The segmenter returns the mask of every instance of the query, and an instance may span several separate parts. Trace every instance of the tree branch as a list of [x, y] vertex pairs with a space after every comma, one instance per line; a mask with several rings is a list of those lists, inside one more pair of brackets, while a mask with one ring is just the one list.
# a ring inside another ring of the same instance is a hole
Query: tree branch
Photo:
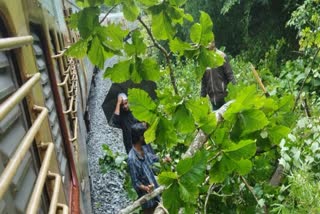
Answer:
[[[248, 189], [252, 194], [258, 204], [259, 204], [259, 200], [256, 195], [252, 187], [251, 187], [243, 176], [240, 176], [241, 179], [245, 184]], [[263, 209], [264, 209], [264, 213], [268, 213], [267, 208], [264, 204]]]
[[169, 68], [170, 77], [171, 83], [173, 87], [175, 94], [177, 95], [179, 94], [178, 91], [176, 84], [176, 80], [174, 74], [173, 69], [171, 64], [170, 55], [165, 48], [158, 43], [155, 39], [150, 29], [142, 19], [139, 15], [138, 18], [139, 21], [143, 26], [146, 29], [147, 33], [152, 41], [155, 47], [160, 50], [165, 57], [167, 64]]
[[165, 190], [165, 186], [160, 186], [152, 192], [148, 194], [145, 195], [137, 200], [127, 207], [121, 210], [120, 209], [120, 214], [128, 214], [132, 212], [143, 204], [147, 201], [159, 195]]
[[117, 5], [114, 5], [106, 14], [103, 18], [99, 23], [100, 24], [102, 24], [107, 17]]

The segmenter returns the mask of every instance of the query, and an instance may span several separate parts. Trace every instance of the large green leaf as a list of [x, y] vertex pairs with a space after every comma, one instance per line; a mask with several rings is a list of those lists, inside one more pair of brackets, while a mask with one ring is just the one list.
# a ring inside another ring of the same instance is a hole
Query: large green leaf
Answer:
[[128, 89], [128, 94], [130, 102], [130, 108], [132, 111], [134, 115], [138, 120], [148, 122], [146, 123], [152, 124], [156, 118], [157, 116], [155, 112], [157, 106], [153, 101], [149, 95], [148, 93], [143, 90], [139, 89]]
[[127, 55], [131, 56], [135, 55], [144, 54], [146, 50], [147, 47], [143, 40], [142, 36], [141, 38], [141, 33], [137, 31], [134, 31], [132, 35], [132, 44], [126, 43], [125, 46], [125, 50], [127, 54]]
[[252, 162], [250, 160], [246, 159], [240, 159], [242, 160], [234, 161], [234, 162], [236, 166], [236, 169], [235, 170], [241, 175], [245, 175], [249, 173], [251, 171], [252, 167]]
[[166, 146], [169, 148], [177, 144], [177, 134], [175, 131], [175, 129], [172, 123], [172, 121], [166, 120], [168, 119], [162, 117], [159, 122], [157, 131], [156, 136], [157, 136], [156, 140], [157, 144], [161, 144]]
[[160, 70], [159, 65], [155, 59], [149, 58], [147, 58], [142, 61], [140, 69], [140, 72], [142, 79], [146, 80], [157, 81], [160, 77]]
[[114, 50], [118, 50], [123, 48], [123, 38], [128, 34], [128, 30], [123, 30], [120, 25], [112, 24], [109, 25], [105, 27], [103, 27], [101, 31], [98, 32], [102, 33], [100, 35], [100, 39], [105, 42], [104, 43], [106, 46]]
[[[201, 184], [204, 180], [205, 176], [205, 172], [207, 164], [207, 156], [203, 151], [199, 151], [201, 152], [197, 152], [191, 159], [192, 159], [192, 168], [187, 171], [186, 170], [188, 169], [185, 163], [181, 162], [182, 166], [180, 168], [180, 172], [182, 172], [184, 173], [180, 178], [183, 183], [189, 182], [190, 183], [193, 185]], [[183, 161], [185, 160], [181, 160], [179, 161]]]
[[213, 183], [218, 183], [223, 182], [226, 177], [234, 170], [235, 166], [233, 160], [231, 159], [227, 156], [223, 155], [220, 161], [215, 162], [215, 163], [211, 169], [210, 172], [210, 181]]
[[208, 99], [206, 98], [199, 98], [195, 99], [191, 99], [186, 101], [186, 106], [188, 110], [192, 112], [192, 115], [195, 121], [199, 123], [202, 117], [206, 117], [207, 114], [211, 111], [209, 105]]
[[200, 16], [200, 23], [202, 27], [201, 30], [201, 37], [200, 44], [206, 47], [214, 38], [213, 31], [212, 33], [213, 28], [213, 24], [211, 19], [209, 15], [206, 13], [202, 11], [200, 11], [201, 15]]
[[161, 11], [161, 12], [152, 16], [152, 26], [151, 24], [153, 35], [154, 33], [155, 38], [162, 40], [171, 39], [174, 35], [175, 31], [173, 26], [171, 20], [165, 11]]
[[183, 204], [180, 198], [179, 190], [179, 186], [175, 181], [169, 188], [164, 191], [162, 195], [164, 206], [168, 209], [169, 213], [174, 213], [172, 214], [178, 213], [179, 208], [183, 205]]
[[288, 127], [280, 125], [277, 125], [267, 129], [268, 133], [268, 136], [272, 143], [278, 145], [280, 142], [282, 138], [286, 138], [290, 132], [291, 131]]
[[184, 133], [189, 133], [193, 131], [194, 131], [195, 127], [194, 124], [194, 120], [191, 114], [187, 108], [186, 108], [185, 104], [180, 104], [182, 105], [177, 106], [175, 113], [173, 115], [173, 121], [176, 128], [179, 132]]
[[181, 159], [178, 163], [176, 168], [177, 172], [180, 176], [183, 175], [189, 171], [190, 171], [193, 165], [192, 166], [193, 161], [192, 158], [184, 158], [186, 159]]
[[168, 186], [172, 184], [174, 181], [178, 179], [178, 175], [174, 172], [161, 172], [158, 176], [158, 180], [160, 184]]
[[223, 150], [223, 152], [228, 154], [229, 157], [235, 160], [246, 159], [251, 158], [256, 152], [256, 145], [254, 140], [243, 140], [236, 144], [231, 144], [228, 148]]
[[210, 113], [205, 116], [201, 117], [199, 123], [198, 121], [199, 128], [200, 128], [207, 134], [211, 134], [215, 129], [217, 125], [217, 122], [216, 118], [215, 113], [211, 113], [213, 112]]
[[169, 41], [171, 42], [169, 43], [171, 51], [179, 55], [180, 56], [182, 56], [183, 55], [185, 50], [193, 50], [193, 49], [189, 43], [182, 41], [178, 38], [173, 38], [175, 39]]
[[100, 40], [99, 41], [99, 37], [95, 36], [91, 42], [91, 44], [90, 48], [88, 52], [88, 56], [91, 62], [96, 65], [100, 68], [104, 68], [104, 64], [107, 58], [108, 58], [114, 55], [112, 54], [114, 53], [106, 52], [104, 47]]
[[138, 8], [134, 0], [126, 0], [122, 2], [123, 10], [124, 17], [129, 21], [135, 21], [137, 18], [140, 12], [139, 6]]
[[95, 27], [99, 26], [99, 8], [95, 7], [87, 7], [89, 8], [84, 8], [79, 14], [78, 28], [81, 36], [83, 38], [88, 38], [94, 31]]
[[137, 0], [144, 5], [149, 7], [152, 6], [156, 5], [160, 3], [160, 0]]
[[213, 51], [211, 51], [203, 47], [201, 48], [200, 49], [200, 53], [198, 57], [199, 62], [200, 66], [199, 70], [197, 73], [197, 77], [200, 78], [202, 77], [204, 72], [207, 67], [214, 68], [220, 66], [224, 63], [224, 58], [219, 54]]
[[187, 0], [169, 0], [169, 2], [171, 5], [179, 7], [186, 3]]
[[154, 122], [151, 125], [146, 131], [144, 134], [145, 140], [148, 143], [155, 141], [156, 137], [156, 132], [157, 128], [160, 118], [156, 118]]
[[113, 6], [120, 3], [120, 2], [124, 0], [104, 0], [104, 3], [109, 6]]
[[65, 53], [66, 55], [78, 58], [82, 58], [86, 56], [87, 52], [88, 42], [85, 40], [82, 39], [75, 43], [69, 48], [67, 50]]
[[239, 118], [243, 132], [242, 131], [242, 136], [255, 131], [263, 129], [269, 122], [267, 118], [264, 113], [260, 110], [254, 109], [245, 111], [239, 113]]
[[196, 23], [191, 27], [190, 32], [190, 38], [193, 43], [198, 44], [200, 43], [201, 39], [202, 26], [198, 23]]
[[196, 185], [193, 184], [188, 182], [182, 183], [184, 182], [179, 182], [179, 191], [181, 199], [186, 203], [195, 203], [198, 197], [199, 193], [199, 191]]
[[124, 60], [126, 61], [121, 61], [111, 67], [106, 68], [104, 75], [105, 78], [110, 78], [113, 82], [118, 83], [125, 82], [125, 81], [130, 79], [130, 70], [131, 60]]

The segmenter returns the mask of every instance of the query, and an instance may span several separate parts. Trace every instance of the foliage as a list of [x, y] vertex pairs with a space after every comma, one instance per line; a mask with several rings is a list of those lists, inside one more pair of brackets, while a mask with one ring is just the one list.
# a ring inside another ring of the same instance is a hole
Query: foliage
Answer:
[[[288, 41], [280, 40], [275, 46], [270, 46], [270, 41], [277, 41], [284, 32], [280, 30], [264, 45], [256, 45], [255, 41], [269, 38], [265, 31], [256, 38], [248, 30], [255, 27], [257, 33], [260, 28], [257, 23], [252, 23], [251, 15], [273, 11], [276, 6], [275, 18], [265, 22], [271, 33], [273, 27], [287, 21], [287, 16], [279, 18], [279, 12], [283, 9], [284, 3], [275, 3], [271, 1], [251, 1], [243, 2], [229, 1], [228, 6], [219, 1], [206, 1], [211, 6], [218, 3], [220, 7], [211, 7], [220, 14], [223, 5], [226, 15], [231, 14], [231, 10], [235, 10], [231, 17], [234, 21], [246, 13], [237, 28], [243, 28], [240, 34], [236, 31], [231, 33], [227, 30], [219, 32], [229, 36], [240, 37], [241, 41], [232, 48], [238, 51], [243, 49], [235, 46], [242, 44], [249, 45], [245, 49], [255, 46], [260, 49], [235, 58], [231, 61], [239, 78], [237, 86], [229, 85], [229, 94], [226, 100], [235, 100], [224, 114], [224, 122], [217, 123], [215, 114], [211, 110], [208, 99], [199, 97], [199, 83], [206, 67], [215, 67], [223, 64], [223, 59], [216, 52], [207, 50], [207, 46], [214, 38], [212, 31], [213, 25], [211, 18], [206, 12], [200, 10], [198, 19], [185, 12], [183, 7], [190, 7], [188, 0], [81, 0], [84, 8], [72, 17], [72, 26], [78, 28], [81, 39], [66, 52], [70, 55], [77, 57], [88, 56], [92, 63], [103, 69], [105, 60], [115, 55], [118, 60], [115, 66], [106, 68], [105, 75], [114, 82], [151, 80], [158, 82], [157, 100], [152, 100], [144, 90], [130, 89], [128, 93], [131, 110], [136, 118], [149, 124], [149, 128], [145, 133], [145, 139], [157, 145], [159, 149], [175, 155], [175, 161], [168, 167], [162, 167], [159, 176], [159, 183], [168, 186], [162, 196], [164, 205], [172, 214], [184, 209], [185, 214], [205, 211], [227, 213], [244, 212], [259, 213], [269, 204], [275, 203], [278, 190], [270, 187], [268, 183], [279, 157], [285, 157], [282, 144], [294, 126], [296, 117], [292, 113], [294, 101], [291, 91], [279, 79], [279, 84], [272, 88], [271, 84], [277, 78], [265, 76], [274, 73], [281, 77], [292, 74], [288, 72], [284, 74], [279, 63], [279, 53]], [[107, 26], [100, 26], [98, 18], [102, 4], [111, 7], [118, 5], [122, 6], [124, 17], [129, 21], [137, 21], [145, 31], [141, 34], [139, 28], [130, 32], [131, 39], [123, 41], [130, 31], [117, 24], [111, 24]], [[257, 53], [256, 59], [264, 56], [265, 60], [260, 63], [263, 78], [268, 80], [272, 96], [266, 97], [254, 83], [250, 70], [250, 63], [245, 61], [253, 52]], [[182, 159], [181, 155], [191, 143], [198, 130], [202, 130], [209, 138], [204, 147], [192, 157]], [[116, 158], [107, 147], [103, 147], [107, 155], [101, 162], [106, 168], [111, 167]], [[162, 54], [164, 61], [160, 61], [152, 54], [156, 51]], [[302, 84], [298, 77], [293, 74], [296, 84]], [[188, 32], [180, 33], [188, 25]], [[220, 22], [220, 29], [227, 24]], [[299, 61], [292, 61], [293, 67]], [[309, 62], [303, 61], [301, 67]], [[266, 55], [266, 47], [270, 48]], [[287, 66], [292, 66], [289, 61]], [[297, 85], [293, 91], [297, 91]]]

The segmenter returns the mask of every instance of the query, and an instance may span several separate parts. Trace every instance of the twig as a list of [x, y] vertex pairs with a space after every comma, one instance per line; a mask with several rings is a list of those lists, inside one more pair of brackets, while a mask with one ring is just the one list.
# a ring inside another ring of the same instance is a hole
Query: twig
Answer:
[[269, 97], [270, 95], [267, 91], [262, 82], [261, 79], [258, 74], [256, 70], [252, 64], [250, 63], [252, 71], [257, 82], [260, 87], [263, 91], [266, 97]]
[[211, 184], [208, 190], [207, 195], [205, 200], [204, 209], [204, 214], [208, 213], [207, 212], [206, 210], [208, 201], [209, 199], [210, 194], [211, 196], [212, 189], [214, 185], [214, 184], [215, 183]]
[[318, 47], [315, 54], [314, 55], [314, 56], [311, 63], [310, 64], [310, 70], [306, 77], [305, 78], [301, 86], [298, 94], [296, 98], [292, 112], [294, 112], [296, 108], [298, 100], [299, 100], [301, 94], [303, 89], [308, 77], [310, 76], [312, 69], [311, 69], [320, 50], [320, 47]]
[[178, 91], [176, 84], [176, 82], [173, 70], [171, 63], [170, 57], [170, 53], [168, 53], [166, 49], [157, 42], [152, 34], [151, 30], [150, 29], [142, 19], [139, 15], [138, 18], [139, 21], [143, 26], [146, 30], [154, 45], [157, 48], [162, 52], [166, 59], [167, 64], [169, 68], [170, 76], [171, 83], [172, 83], [175, 94], [177, 95], [179, 94]]
[[100, 24], [102, 24], [107, 17], [117, 5], [118, 4], [115, 5], [110, 9], [99, 23]]
[[[253, 189], [253, 187], [251, 187], [243, 176], [240, 176], [241, 180], [245, 183], [246, 186], [253, 196], [258, 204], [259, 204], [259, 200], [256, 195]], [[268, 213], [267, 208], [264, 204], [263, 208], [265, 213]]]
[[311, 117], [311, 113], [308, 105], [307, 100], [305, 97], [303, 100], [303, 106], [305, 110], [305, 112], [308, 118], [309, 117], [310, 118]]
[[152, 192], [148, 194], [145, 195], [132, 203], [132, 204], [125, 208], [121, 210], [120, 209], [120, 214], [128, 214], [132, 212], [143, 204], [147, 201], [159, 195], [164, 191], [166, 187], [164, 186], [160, 186]]

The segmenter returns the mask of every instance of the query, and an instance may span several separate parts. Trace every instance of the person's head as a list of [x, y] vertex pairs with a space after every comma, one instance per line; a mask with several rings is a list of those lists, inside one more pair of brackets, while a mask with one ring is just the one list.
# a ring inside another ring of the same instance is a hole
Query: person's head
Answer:
[[134, 145], [140, 143], [142, 144], [144, 141], [144, 133], [146, 130], [146, 128], [144, 124], [142, 123], [136, 123], [131, 126], [132, 143]]
[[121, 109], [125, 111], [128, 111], [129, 109], [128, 98], [126, 94], [125, 93], [121, 93], [117, 96], [122, 98]]
[[216, 50], [216, 48], [215, 41], [213, 40], [209, 43], [208, 48], [208, 50]]

